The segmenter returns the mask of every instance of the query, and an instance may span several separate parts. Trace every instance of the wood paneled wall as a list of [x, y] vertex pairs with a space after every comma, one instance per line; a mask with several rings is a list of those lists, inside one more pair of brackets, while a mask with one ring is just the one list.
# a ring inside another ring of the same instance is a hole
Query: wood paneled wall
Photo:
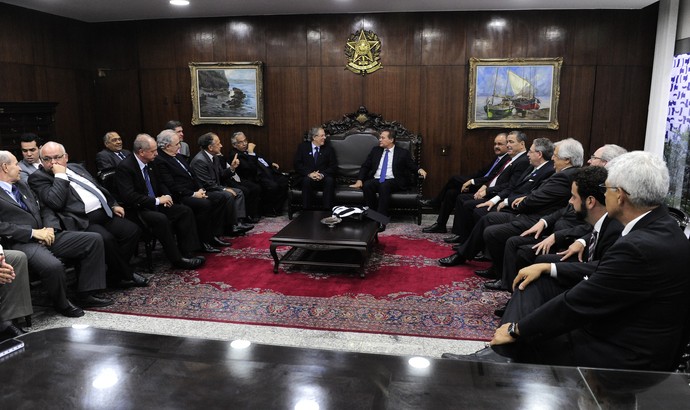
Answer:
[[[655, 5], [642, 10], [513, 11], [238, 17], [86, 24], [0, 4], [0, 100], [58, 100], [58, 132], [73, 156], [89, 161], [100, 147], [100, 137], [111, 128], [119, 131], [128, 145], [138, 131], [155, 135], [168, 119], [179, 119], [185, 123], [185, 135], [194, 151], [196, 137], [207, 131], [216, 131], [228, 149], [232, 132], [243, 131], [273, 160], [290, 170], [294, 149], [308, 127], [339, 117], [363, 105], [390, 120], [396, 120], [424, 137], [423, 163], [430, 175], [424, 193], [433, 196], [452, 173], [470, 173], [490, 159], [494, 129], [466, 129], [468, 58], [564, 57], [559, 110], [560, 130], [525, 130], [530, 138], [547, 137], [556, 140], [571, 136], [581, 141], [589, 154], [604, 143], [617, 143], [631, 149], [643, 148], [653, 58], [657, 10]], [[264, 61], [265, 126], [189, 125], [192, 114], [188, 62], [221, 62], [226, 61]], [[382, 69], [364, 77], [345, 70], [344, 44], [349, 35], [362, 27], [376, 32], [382, 42]], [[450, 147], [450, 156], [440, 156], [441, 146]], [[489, 23], [503, 21], [502, 29]]]

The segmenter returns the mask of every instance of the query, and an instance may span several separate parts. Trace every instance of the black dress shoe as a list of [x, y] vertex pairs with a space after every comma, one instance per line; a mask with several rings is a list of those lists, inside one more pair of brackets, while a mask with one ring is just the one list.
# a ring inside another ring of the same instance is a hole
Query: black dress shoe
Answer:
[[446, 233], [447, 231], [446, 227], [445, 226], [441, 226], [436, 223], [422, 229], [423, 233]]
[[200, 257], [193, 257], [191, 258], [182, 258], [178, 261], [174, 262], [173, 265], [178, 268], [187, 269], [194, 269], [201, 266], [205, 261], [205, 259], [200, 259]]
[[505, 315], [505, 308], [499, 308], [494, 311], [494, 315], [498, 317], [503, 317], [504, 313]]
[[490, 258], [489, 260], [481, 250], [473, 259], [473, 260], [478, 261], [490, 261]]
[[386, 225], [384, 224], [380, 224], [379, 229], [378, 227], [378, 232], [384, 232], [386, 229]]
[[27, 332], [20, 328], [12, 324], [10, 324], [10, 325], [0, 332], [0, 341], [2, 341], [20, 336], [26, 333], [28, 333]]
[[56, 311], [64, 316], [69, 317], [80, 317], [84, 316], [84, 312], [81, 308], [76, 306], [70, 302], [68, 302], [68, 306], [64, 308], [56, 308]]
[[475, 270], [474, 273], [479, 276], [488, 279], [494, 279], [495, 281], [496, 277], [495, 272], [493, 268], [488, 268], [490, 269], [482, 270]]
[[228, 247], [232, 245], [230, 242], [228, 242], [224, 241], [217, 237], [214, 237], [210, 243], [210, 245], [220, 247]]
[[211, 246], [210, 244], [206, 243], [202, 243], [202, 252], [207, 253], [220, 253], [220, 250]]
[[511, 363], [512, 359], [502, 356], [497, 353], [489, 346], [474, 353], [466, 355], [460, 355], [449, 353], [443, 353], [441, 357], [448, 359], [460, 360], [469, 361], [478, 361], [500, 363]]
[[135, 287], [147, 287], [149, 284], [149, 279], [142, 275], [134, 271], [133, 276], [131, 281], [133, 282]]
[[260, 222], [260, 218], [258, 217], [247, 216], [243, 221], [244, 222], [248, 224], [256, 224]]
[[503, 291], [508, 289], [504, 289], [502, 280], [498, 278], [498, 280], [486, 282], [483, 285], [485, 289], [493, 291]]
[[240, 224], [233, 226], [228, 235], [234, 237], [243, 235], [247, 232], [254, 228], [254, 226], [252, 225], [243, 225]]
[[82, 294], [77, 296], [76, 304], [82, 308], [104, 307], [112, 305], [114, 302], [110, 299], [95, 296], [95, 295]]
[[426, 207], [435, 208], [435, 206], [432, 199], [422, 199], [419, 201], [421, 206]]
[[456, 251], [458, 251], [462, 246], [462, 244], [456, 244], [452, 246], [452, 249]]
[[444, 242], [449, 243], [461, 243], [461, 237], [458, 235], [452, 235], [452, 236], [444, 238]]
[[460, 265], [465, 263], [465, 258], [457, 253], [455, 253], [451, 255], [450, 256], [439, 259], [439, 264], [442, 266], [455, 266]]

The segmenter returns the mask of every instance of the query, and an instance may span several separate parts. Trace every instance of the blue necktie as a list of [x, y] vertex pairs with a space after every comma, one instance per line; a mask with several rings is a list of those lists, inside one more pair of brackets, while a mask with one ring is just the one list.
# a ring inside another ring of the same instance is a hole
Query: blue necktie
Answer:
[[389, 150], [386, 149], [385, 152], [382, 164], [380, 173], [379, 182], [381, 183], [385, 182], [386, 178], [387, 169], [388, 163], [388, 158]]
[[23, 209], [28, 212], [28, 208], [27, 205], [23, 202], [21, 193], [19, 191], [16, 185], [12, 185], [12, 192], [13, 196], [17, 202], [21, 207]]
[[148, 166], [144, 166], [143, 171], [144, 177], [148, 192], [148, 195], [153, 198], [155, 198], [156, 197], [151, 183], [149, 175]]
[[319, 148], [317, 147], [316, 146], [314, 150], [314, 154], [313, 156], [315, 164], [316, 164], [317, 161], [319, 156]]
[[488, 177], [491, 173], [492, 171], [499, 162], [501, 158], [502, 157], [497, 157], [495, 161], [492, 165], [488, 172], [484, 175], [484, 177]]
[[588, 247], [588, 257], [587, 261], [590, 262], [594, 260], [594, 255], [596, 248], [598, 232], [595, 230], [593, 230], [591, 236], [590, 241]]

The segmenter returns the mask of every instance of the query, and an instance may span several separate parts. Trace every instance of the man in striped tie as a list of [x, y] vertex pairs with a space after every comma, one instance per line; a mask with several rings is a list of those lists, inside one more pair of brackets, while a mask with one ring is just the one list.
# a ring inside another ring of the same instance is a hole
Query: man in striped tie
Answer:
[[[411, 179], [412, 175], [420, 174], [423, 178], [427, 175], [426, 171], [415, 164], [409, 151], [395, 145], [395, 131], [390, 128], [380, 131], [379, 146], [373, 147], [360, 169], [357, 182], [349, 187], [363, 189], [366, 206], [387, 216], [391, 193], [402, 191], [414, 183]], [[385, 230], [385, 225], [381, 225], [380, 231]]]

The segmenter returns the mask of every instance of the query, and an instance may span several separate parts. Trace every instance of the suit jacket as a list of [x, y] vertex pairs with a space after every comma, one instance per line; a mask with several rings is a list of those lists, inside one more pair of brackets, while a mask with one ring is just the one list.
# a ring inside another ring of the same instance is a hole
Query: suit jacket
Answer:
[[670, 371], [673, 367], [684, 342], [683, 334], [688, 322], [690, 283], [687, 267], [690, 263], [690, 243], [664, 206], [659, 206], [640, 219], [628, 234], [618, 239], [604, 254], [592, 275], [586, 280], [581, 281], [571, 289], [556, 297], [519, 321], [521, 340], [534, 341], [569, 332], [572, 339], [572, 352], [576, 365], [594, 367]]
[[37, 199], [27, 184], [20, 180], [16, 184], [29, 211], [25, 211], [4, 189], [0, 189], [0, 236], [9, 240], [11, 246], [11, 242], [27, 243], [31, 241], [32, 233], [32, 229], [41, 229], [45, 227], [51, 227], [57, 230], [61, 229], [60, 223], [54, 212], [47, 207], [41, 207]]
[[[521, 214], [538, 215], [544, 215], [558, 210], [566, 206], [571, 195], [572, 182], [580, 167], [571, 167], [556, 173], [550, 173], [550, 177], [541, 179], [539, 183], [535, 182], [536, 188], [531, 190], [520, 204], [516, 207], [514, 211]], [[516, 198], [525, 195], [515, 192], [509, 198], [509, 204]], [[540, 171], [550, 164], [545, 164]], [[534, 176], [536, 181], [538, 176]], [[533, 178], [532, 173], [530, 180]], [[544, 171], [548, 173], [548, 170]]]
[[186, 197], [191, 197], [193, 193], [202, 188], [195, 177], [191, 167], [182, 156], [178, 155], [174, 157], [169, 155], [162, 150], [158, 148], [158, 155], [153, 162], [158, 175], [165, 186], [171, 191], [173, 199], [176, 201]]
[[[413, 160], [409, 151], [403, 148], [396, 146], [393, 153], [393, 158], [392, 169], [393, 175], [402, 190], [414, 183], [411, 179], [412, 175], [417, 173], [419, 169]], [[377, 170], [384, 151], [382, 147], [377, 146], [372, 148], [370, 152], [361, 167], [359, 172], [358, 179], [364, 181], [373, 178]]]
[[[130, 155], [119, 163], [116, 169], [116, 184], [119, 197], [126, 209], [130, 209], [134, 211], [141, 209], [156, 210], [156, 203], [155, 198], [148, 197], [148, 189], [135, 155]], [[168, 187], [163, 184], [155, 166], [150, 163], [147, 166], [149, 170], [149, 177], [156, 197], [163, 195], [171, 195]]]
[[[106, 148], [105, 148], [96, 154], [96, 164], [98, 171], [110, 170], [115, 169], [122, 159], [114, 152]], [[129, 151], [124, 149], [120, 151], [126, 156], [128, 156], [132, 153]]]
[[217, 191], [223, 191], [225, 187], [222, 182], [227, 178], [231, 178], [234, 173], [231, 169], [223, 165], [224, 161], [219, 157], [215, 155], [212, 160], [203, 149], [195, 155], [191, 162], [191, 167], [195, 177], [199, 183], [205, 190], [210, 192]]
[[[279, 173], [271, 166], [272, 161], [262, 156], [255, 151], [255, 155], [251, 155], [244, 151], [234, 149], [230, 154], [230, 158], [234, 157], [235, 153], [238, 153], [239, 165], [235, 170], [242, 180], [246, 180], [258, 183], [263, 179], [273, 179], [275, 173]], [[259, 158], [263, 158], [269, 166], [264, 166], [259, 160]]]
[[525, 170], [515, 181], [516, 182], [496, 194], [503, 199], [507, 199], [510, 205], [515, 198], [524, 196], [539, 186], [543, 181], [551, 176], [555, 172], [552, 161], [548, 161], [536, 170], [533, 166], [528, 166]]
[[[515, 186], [520, 182], [520, 178], [527, 169], [530, 168], [529, 160], [525, 152], [523, 153], [505, 168], [498, 176], [495, 185], [487, 188], [487, 193], [485, 197], [488, 199], [500, 194], [502, 191]], [[485, 185], [490, 184], [491, 180], [488, 180]]]
[[318, 171], [322, 174], [329, 176], [334, 177], [337, 171], [337, 158], [334, 150], [331, 145], [327, 143], [320, 147], [317, 161], [315, 163], [312, 151], [312, 146], [310, 141], [305, 141], [298, 145], [294, 158], [294, 169], [299, 176], [305, 177], [312, 172]]
[[37, 169], [37, 168], [32, 165], [27, 163], [23, 160], [22, 160], [18, 162], [18, 163], [20, 167], [20, 179], [25, 182], [27, 182], [29, 176], [34, 173]]
[[[85, 230], [89, 225], [89, 221], [85, 211], [85, 206], [77, 192], [71, 185], [70, 181], [61, 178], [57, 178], [51, 173], [41, 168], [29, 177], [29, 185], [37, 194], [42, 204], [55, 212], [65, 230]], [[111, 208], [118, 205], [113, 195], [93, 178], [84, 167], [78, 164], [68, 163], [67, 168], [89, 181], [97, 187], [105, 197], [106, 201]]]
[[504, 154], [497, 164], [494, 166], [495, 159], [488, 164], [483, 168], [477, 171], [477, 173], [473, 176], [469, 178], [473, 180], [475, 186], [480, 186], [485, 184], [489, 184], [498, 173], [500, 171], [501, 171], [504, 165], [512, 159], [508, 154]]
[[[594, 255], [591, 262], [562, 262], [557, 263], [557, 273], [556, 280], [562, 286], [570, 288], [594, 273], [599, 261], [610, 247], [621, 237], [621, 233], [624, 227], [620, 222], [612, 218], [607, 215], [602, 223], [601, 230], [598, 234]], [[591, 232], [584, 237], [586, 243], [589, 243], [592, 234]], [[584, 260], [587, 261], [589, 256], [588, 249], [585, 249]]]

